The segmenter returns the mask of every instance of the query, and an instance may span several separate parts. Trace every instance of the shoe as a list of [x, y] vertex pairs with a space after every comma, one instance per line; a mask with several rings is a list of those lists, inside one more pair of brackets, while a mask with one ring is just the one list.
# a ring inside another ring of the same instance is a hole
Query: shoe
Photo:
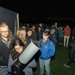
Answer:
[[70, 68], [70, 66], [66, 64], [63, 65], [67, 68]]

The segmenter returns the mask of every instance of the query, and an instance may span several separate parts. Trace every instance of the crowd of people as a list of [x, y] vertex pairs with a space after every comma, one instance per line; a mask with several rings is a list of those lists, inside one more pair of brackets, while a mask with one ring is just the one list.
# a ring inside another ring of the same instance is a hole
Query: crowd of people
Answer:
[[[24, 25], [21, 25], [17, 31], [16, 34], [16, 36], [13, 35], [11, 30], [9, 26], [10, 25], [4, 22], [3, 22], [1, 23], [0, 24], [0, 75], [23, 75], [21, 74], [29, 75], [33, 75], [33, 68], [36, 68], [37, 66], [37, 60], [39, 60], [39, 65], [40, 71], [39, 75], [43, 75], [44, 73], [44, 65], [45, 67], [46, 75], [50, 75], [50, 60], [55, 59], [55, 53], [57, 45], [58, 44], [65, 47], [69, 47], [70, 40], [71, 36], [73, 41], [75, 38], [75, 28], [71, 29], [70, 25], [66, 24], [65, 27], [61, 26], [60, 25], [59, 27], [57, 22], [53, 23], [49, 28], [49, 25], [47, 25], [43, 26], [42, 24], [38, 24], [37, 26], [33, 24], [28, 27]], [[29, 44], [32, 41], [37, 43], [40, 49], [39, 48], [39, 52], [38, 56], [36, 52], [36, 54], [27, 64], [23, 64], [18, 61], [20, 60], [16, 60], [21, 54]], [[14, 64], [18, 64], [19, 73], [13, 73], [13, 68]], [[72, 47], [70, 48], [74, 50], [71, 50], [74, 51], [75, 50], [74, 45], [73, 43], [73, 47], [71, 44]], [[24, 66], [22, 70], [19, 69], [21, 69], [21, 65]], [[67, 67], [67, 63], [66, 65], [63, 66]], [[72, 56], [72, 54], [69, 55]], [[72, 59], [71, 62], [73, 62]], [[16, 63], [14, 62], [17, 61]], [[71, 52], [73, 53], [75, 52]], [[73, 59], [74, 61], [74, 58]]]

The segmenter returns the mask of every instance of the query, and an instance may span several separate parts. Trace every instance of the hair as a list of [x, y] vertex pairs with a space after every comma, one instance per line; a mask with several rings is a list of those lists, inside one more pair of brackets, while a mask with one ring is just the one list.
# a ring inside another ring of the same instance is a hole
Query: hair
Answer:
[[45, 30], [43, 33], [47, 36], [51, 35], [50, 34], [50, 32]]
[[[0, 23], [0, 29], [2, 27], [6, 27], [7, 26], [9, 31], [8, 36], [8, 40], [14, 39], [13, 38], [12, 31], [10, 30], [9, 25], [9, 24], [5, 22], [1, 22], [3, 23]], [[0, 41], [2, 38], [1, 37], [1, 33], [0, 36]]]
[[33, 31], [32, 30], [30, 26], [27, 30], [27, 32], [29, 31]]
[[19, 39], [24, 43], [26, 39], [26, 37], [22, 37], [22, 35], [20, 35], [20, 33], [22, 30], [26, 31], [26, 29], [22, 27], [20, 27], [17, 31], [17, 38]]

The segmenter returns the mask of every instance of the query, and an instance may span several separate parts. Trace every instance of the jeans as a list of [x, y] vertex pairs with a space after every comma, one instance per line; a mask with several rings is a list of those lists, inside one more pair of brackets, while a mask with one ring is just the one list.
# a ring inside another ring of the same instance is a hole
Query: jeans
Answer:
[[33, 75], [33, 68], [35, 68], [37, 64], [36, 63], [35, 59], [34, 59], [25, 67], [26, 68], [22, 70], [25, 72], [25, 75]]
[[45, 65], [46, 75], [50, 75], [50, 59], [46, 60], [40, 59], [39, 57], [40, 69], [40, 75], [43, 75], [44, 73], [44, 67]]
[[70, 36], [65, 36], [64, 34], [64, 47], [68, 47]]

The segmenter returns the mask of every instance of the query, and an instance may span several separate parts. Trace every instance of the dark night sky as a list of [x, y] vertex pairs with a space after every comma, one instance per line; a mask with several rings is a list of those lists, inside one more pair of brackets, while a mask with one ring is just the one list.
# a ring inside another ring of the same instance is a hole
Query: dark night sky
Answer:
[[72, 3], [68, 1], [69, 2], [65, 2], [59, 1], [61, 2], [55, 2], [57, 1], [52, 2], [49, 0], [33, 0], [35, 1], [32, 0], [28, 1], [30, 0], [25, 1], [27, 0], [7, 0], [3, 1], [3, 0], [2, 1], [0, 0], [0, 6], [3, 7], [7, 8], [14, 11], [19, 13], [20, 15], [20, 19], [23, 20], [26, 18], [35, 19], [52, 18], [50, 17], [55, 18], [64, 18], [71, 19], [75, 19], [74, 4], [72, 4], [73, 2]]

